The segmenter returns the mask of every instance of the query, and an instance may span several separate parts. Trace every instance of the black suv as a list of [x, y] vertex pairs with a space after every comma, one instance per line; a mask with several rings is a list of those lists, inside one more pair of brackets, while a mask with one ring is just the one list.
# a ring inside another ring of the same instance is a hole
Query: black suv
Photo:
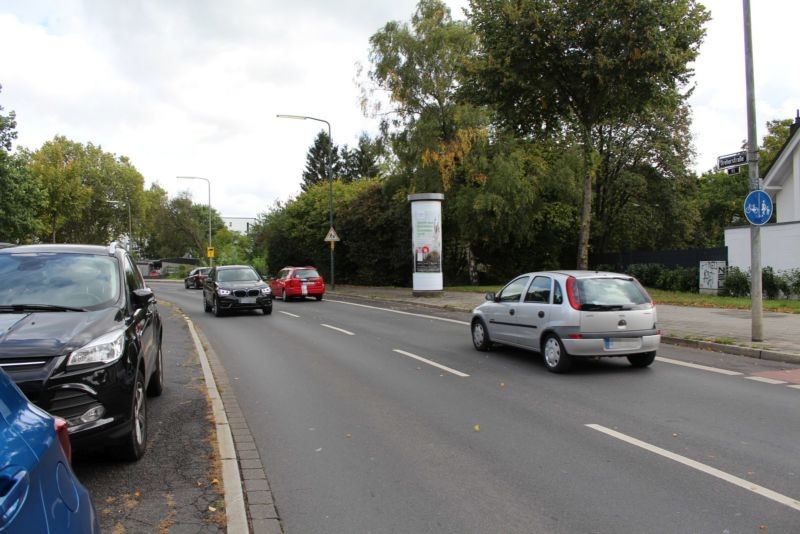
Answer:
[[159, 396], [163, 389], [162, 326], [154, 296], [125, 250], [113, 244], [108, 247], [81, 245], [32, 245], [0, 249], [0, 365], [36, 405], [68, 421], [71, 440], [76, 450], [112, 446], [124, 459], [135, 460], [144, 455], [147, 435], [146, 395]]
[[203, 291], [204, 311], [213, 312], [215, 316], [219, 317], [226, 311], [262, 309], [265, 316], [272, 313], [272, 293], [269, 285], [264, 282], [253, 267], [245, 265], [214, 266], [204, 280]]

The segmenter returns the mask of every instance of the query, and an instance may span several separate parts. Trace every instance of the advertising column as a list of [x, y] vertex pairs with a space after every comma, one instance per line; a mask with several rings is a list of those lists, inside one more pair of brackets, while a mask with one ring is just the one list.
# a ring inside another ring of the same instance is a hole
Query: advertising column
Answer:
[[422, 194], [412, 194], [408, 196], [411, 206], [412, 248], [414, 261], [413, 284], [412, 294], [419, 296], [443, 291], [442, 254], [442, 230], [441, 203], [444, 199], [444, 195], [440, 193], [424, 193]]

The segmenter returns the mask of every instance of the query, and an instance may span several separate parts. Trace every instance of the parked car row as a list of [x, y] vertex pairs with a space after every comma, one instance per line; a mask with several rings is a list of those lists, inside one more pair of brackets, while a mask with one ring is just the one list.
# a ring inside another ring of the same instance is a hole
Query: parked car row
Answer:
[[496, 294], [490, 293], [485, 296], [487, 301], [473, 310], [471, 322], [472, 341], [477, 350], [488, 351], [494, 343], [517, 347], [541, 353], [548, 370], [559, 374], [569, 370], [575, 358], [626, 357], [634, 367], [647, 367], [654, 361], [660, 342], [661, 332], [657, 326], [656, 308], [650, 296], [636, 279], [628, 275], [607, 272], [585, 271], [551, 271], [526, 273], [514, 278]]
[[[55, 427], [59, 441], [79, 451], [106, 450], [125, 460], [136, 461], [145, 454], [147, 442], [147, 397], [161, 395], [164, 384], [162, 346], [162, 324], [155, 297], [127, 252], [115, 244], [106, 247], [85, 245], [35, 245], [10, 247], [0, 250], [0, 367], [34, 405], [56, 419], [41, 417]], [[49, 514], [57, 514], [59, 525], [77, 525], [64, 531], [92, 531], [86, 526], [97, 520], [69, 516], [90, 505], [80, 503], [85, 493], [65, 467], [56, 467], [60, 500], [57, 504], [42, 501]], [[32, 481], [16, 458], [25, 456], [25, 449], [4, 448], [0, 493], [20, 483], [18, 496], [30, 494], [34, 500], [38, 492], [29, 492], [26, 485]], [[13, 499], [2, 503], [0, 526], [23, 504], [2, 493], [0, 499]], [[20, 447], [24, 441], [12, 430], [4, 433], [10, 447]], [[34, 525], [24, 531], [48, 532], [47, 528], [38, 528], [28, 517], [21, 525]], [[7, 423], [11, 411], [2, 410]], [[56, 460], [53, 465], [69, 465]], [[69, 512], [60, 510], [61, 503]]]

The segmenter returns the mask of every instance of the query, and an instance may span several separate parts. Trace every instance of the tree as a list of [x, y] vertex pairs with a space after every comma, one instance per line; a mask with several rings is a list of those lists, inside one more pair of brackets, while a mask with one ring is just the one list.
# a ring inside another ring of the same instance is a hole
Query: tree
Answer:
[[770, 120], [766, 123], [767, 130], [767, 134], [763, 137], [761, 146], [759, 150], [759, 169], [762, 176], [768, 171], [780, 151], [790, 136], [790, 128], [792, 124], [792, 119]]
[[516, 0], [470, 0], [470, 17], [481, 44], [480, 52], [470, 67], [476, 79], [470, 90], [475, 101], [495, 106], [502, 124], [523, 135], [546, 136], [569, 130], [574, 132], [582, 147], [583, 183], [577, 262], [578, 268], [587, 268], [592, 209], [592, 186], [598, 165], [593, 129], [600, 124], [633, 123], [638, 115], [656, 103], [663, 103], [679, 94], [689, 81], [692, 73], [689, 64], [696, 58], [709, 16], [705, 8], [694, 0], [675, 2], [654, 2], [650, 0]]
[[60, 236], [62, 242], [70, 242], [64, 231], [67, 225], [88, 208], [90, 200], [90, 191], [82, 185], [83, 168], [82, 164], [83, 148], [80, 144], [69, 140], [62, 136], [56, 136], [52, 141], [48, 141], [31, 156], [30, 172], [41, 181], [45, 193], [46, 203], [42, 213], [42, 224], [44, 231], [40, 237], [43, 241], [58, 242]]
[[337, 176], [341, 169], [341, 165], [338, 146], [332, 145], [331, 139], [325, 131], [320, 131], [315, 140], [307, 155], [305, 170], [303, 172], [302, 177], [301, 190], [306, 191], [313, 186], [328, 181], [329, 163], [333, 177]]
[[3, 115], [3, 107], [0, 105], [0, 241], [7, 241], [16, 243], [30, 241], [39, 229], [39, 215], [43, 207], [44, 197], [39, 181], [29, 173], [28, 166], [29, 154], [25, 151], [11, 152], [13, 140], [17, 138], [15, 114], [13, 110]]
[[380, 140], [372, 140], [367, 133], [362, 133], [355, 148], [351, 149], [346, 145], [341, 149], [342, 168], [341, 179], [346, 182], [350, 182], [358, 180], [378, 177], [381, 173], [379, 163], [384, 154], [384, 147]]

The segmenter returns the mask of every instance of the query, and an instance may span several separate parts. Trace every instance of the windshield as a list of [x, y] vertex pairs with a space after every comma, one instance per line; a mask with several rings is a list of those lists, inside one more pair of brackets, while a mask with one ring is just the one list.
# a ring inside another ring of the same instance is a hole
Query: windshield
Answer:
[[218, 271], [218, 282], [247, 282], [258, 281], [261, 279], [254, 270], [250, 268], [236, 268], [234, 269], [227, 269]]
[[119, 278], [117, 274], [117, 260], [111, 257], [86, 254], [36, 252], [38, 253], [0, 254], [0, 306], [25, 305], [38, 305], [83, 308], [101, 307], [117, 300], [119, 293]]

